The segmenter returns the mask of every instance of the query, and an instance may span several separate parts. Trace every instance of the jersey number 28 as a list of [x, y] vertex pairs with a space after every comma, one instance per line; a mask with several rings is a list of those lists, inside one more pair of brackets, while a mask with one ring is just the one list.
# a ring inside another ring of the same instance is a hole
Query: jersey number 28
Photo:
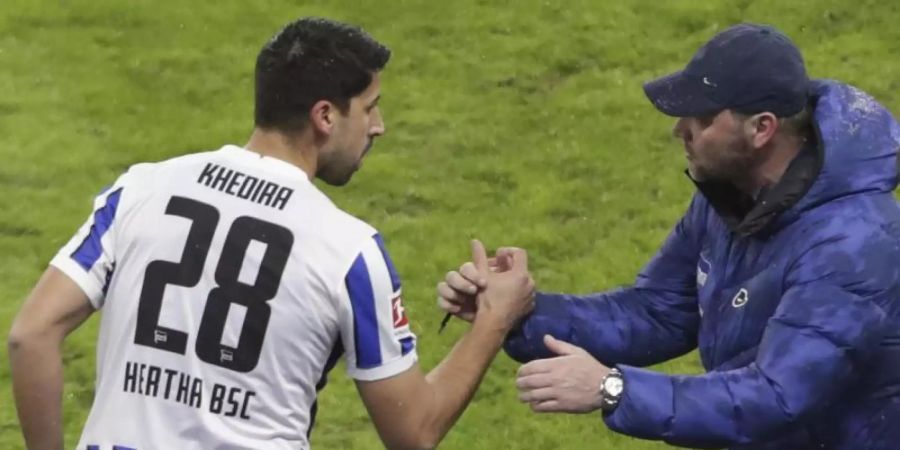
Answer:
[[[205, 362], [240, 372], [251, 372], [257, 365], [271, 312], [268, 302], [276, 295], [294, 240], [293, 234], [287, 228], [249, 216], [241, 216], [234, 220], [227, 234], [215, 272], [216, 287], [209, 292], [199, 326], [195, 348], [196, 355]], [[166, 284], [189, 287], [196, 286], [200, 279], [219, 218], [219, 212], [214, 206], [185, 197], [173, 196], [167, 205], [166, 214], [186, 218], [192, 221], [180, 262], [156, 260], [149, 263], [146, 269], [138, 309], [134, 343], [181, 354], [186, 352], [187, 333], [158, 325]], [[256, 281], [251, 285], [238, 280], [247, 248], [253, 240], [266, 244]], [[245, 319], [239, 335], [237, 348], [222, 344], [226, 320], [232, 303], [244, 306], [246, 310]]]

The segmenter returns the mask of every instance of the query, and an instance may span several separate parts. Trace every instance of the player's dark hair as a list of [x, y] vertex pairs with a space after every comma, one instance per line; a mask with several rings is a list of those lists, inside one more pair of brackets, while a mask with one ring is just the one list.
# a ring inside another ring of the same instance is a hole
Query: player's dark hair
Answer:
[[325, 100], [335, 103], [342, 112], [346, 112], [350, 99], [362, 93], [371, 83], [373, 74], [383, 69], [390, 57], [390, 50], [358, 27], [322, 18], [303, 18], [287, 25], [267, 43], [262, 48], [257, 58], [255, 76], [255, 123], [258, 127], [288, 132], [295, 132], [303, 130], [310, 109], [317, 101]]

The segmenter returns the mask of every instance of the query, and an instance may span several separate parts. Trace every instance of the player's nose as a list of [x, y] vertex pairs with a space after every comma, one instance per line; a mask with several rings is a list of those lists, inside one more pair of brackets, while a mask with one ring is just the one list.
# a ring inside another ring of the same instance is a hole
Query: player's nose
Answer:
[[375, 111], [373, 119], [371, 123], [370, 130], [370, 135], [374, 137], [383, 135], [386, 131], [385, 123], [381, 114], [380, 111]]

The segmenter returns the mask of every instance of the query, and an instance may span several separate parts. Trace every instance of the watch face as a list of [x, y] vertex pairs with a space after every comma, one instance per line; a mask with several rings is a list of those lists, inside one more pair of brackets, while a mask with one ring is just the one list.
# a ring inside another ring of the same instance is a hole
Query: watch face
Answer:
[[608, 377], [604, 383], [604, 389], [610, 396], [615, 397], [620, 396], [623, 390], [623, 386], [624, 384], [622, 379], [618, 377]]

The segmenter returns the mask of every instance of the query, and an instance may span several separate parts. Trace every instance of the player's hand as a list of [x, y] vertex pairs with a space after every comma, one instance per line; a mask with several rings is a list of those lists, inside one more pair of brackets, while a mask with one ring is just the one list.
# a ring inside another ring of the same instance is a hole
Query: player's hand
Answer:
[[519, 400], [528, 404], [534, 412], [552, 412], [585, 413], [599, 409], [602, 404], [600, 388], [603, 377], [609, 373], [609, 369], [596, 360], [582, 348], [546, 335], [543, 340], [548, 349], [560, 356], [528, 362], [519, 369], [516, 382], [519, 393]]
[[[442, 310], [463, 320], [471, 322], [474, 318], [477, 311], [476, 294], [487, 287], [487, 278], [481, 275], [473, 262], [469, 261], [461, 265], [458, 270], [448, 272], [443, 280], [437, 284], [438, 304]], [[501, 247], [496, 252], [495, 256], [487, 259], [488, 271], [492, 273], [501, 273], [510, 269], [514, 252], [525, 251], [514, 247]]]
[[472, 265], [475, 270], [474, 277], [483, 281], [484, 288], [478, 290], [476, 297], [476, 308], [475, 321], [488, 320], [508, 331], [514, 327], [522, 317], [530, 313], [534, 306], [534, 292], [535, 284], [528, 271], [527, 251], [520, 249], [515, 249], [502, 252], [495, 259], [493, 271], [480, 240], [472, 240]]

